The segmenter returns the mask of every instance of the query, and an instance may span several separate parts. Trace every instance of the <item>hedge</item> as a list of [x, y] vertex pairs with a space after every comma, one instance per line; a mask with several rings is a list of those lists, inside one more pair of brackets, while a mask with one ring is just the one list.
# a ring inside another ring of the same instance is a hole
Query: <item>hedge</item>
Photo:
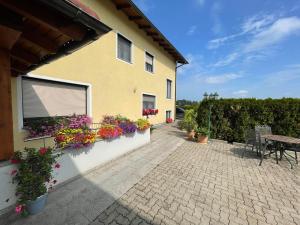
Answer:
[[253, 99], [230, 99], [208, 100], [203, 100], [200, 104], [198, 110], [197, 122], [200, 127], [208, 127], [208, 117], [210, 104], [212, 105], [211, 116], [211, 138], [221, 139], [230, 142], [244, 142], [244, 133], [247, 129], [256, 127], [255, 125], [270, 125], [273, 133], [283, 135], [295, 137], [300, 137], [300, 99], [285, 98], [281, 99], [267, 99], [263, 100]]

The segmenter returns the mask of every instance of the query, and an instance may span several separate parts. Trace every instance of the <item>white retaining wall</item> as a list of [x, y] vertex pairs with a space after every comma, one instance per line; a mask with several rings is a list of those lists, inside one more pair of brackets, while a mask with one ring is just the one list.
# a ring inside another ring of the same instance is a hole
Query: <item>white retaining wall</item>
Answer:
[[[85, 173], [94, 168], [102, 165], [128, 152], [144, 145], [150, 142], [150, 128], [144, 132], [137, 132], [133, 135], [120, 137], [109, 141], [97, 141], [95, 144], [88, 148], [65, 150], [63, 156], [58, 159], [58, 163], [62, 166], [58, 169], [55, 169], [54, 177], [57, 181], [57, 184], [64, 182], [77, 176]], [[5, 162], [0, 164], [0, 215], [2, 210], [11, 206], [16, 203], [15, 190], [15, 186], [12, 182], [12, 178], [10, 174], [13, 169], [15, 169], [15, 165]]]

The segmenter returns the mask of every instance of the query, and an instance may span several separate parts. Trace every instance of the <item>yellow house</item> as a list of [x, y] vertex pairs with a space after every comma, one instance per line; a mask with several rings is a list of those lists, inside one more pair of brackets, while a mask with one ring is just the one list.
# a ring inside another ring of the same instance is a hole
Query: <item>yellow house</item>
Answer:
[[[61, 116], [73, 114], [89, 114], [95, 123], [100, 122], [104, 115], [115, 115], [120, 114], [134, 120], [143, 117], [143, 109], [158, 109], [158, 114], [149, 116], [149, 121], [153, 124], [160, 124], [165, 122], [167, 118], [174, 118], [175, 114], [176, 86], [176, 69], [179, 64], [187, 64], [186, 60], [164, 36], [130, 0], [82, 0], [82, 13], [92, 8], [103, 24], [112, 29], [97, 40], [70, 54], [35, 69], [21, 76], [11, 78], [12, 111], [13, 115], [13, 135], [14, 149], [18, 150], [26, 146], [40, 146], [44, 142], [40, 140], [24, 143], [25, 131], [23, 130], [24, 120], [36, 117]], [[80, 1], [70, 0], [68, 4], [75, 4]], [[47, 140], [48, 145], [52, 140]]]

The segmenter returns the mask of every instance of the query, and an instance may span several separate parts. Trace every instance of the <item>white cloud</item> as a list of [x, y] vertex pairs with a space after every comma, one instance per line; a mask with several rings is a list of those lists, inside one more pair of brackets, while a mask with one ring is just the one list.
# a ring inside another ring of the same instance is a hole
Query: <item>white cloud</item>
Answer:
[[240, 55], [236, 52], [235, 52], [233, 53], [232, 53], [225, 57], [225, 58], [218, 61], [214, 64], [213, 63], [213, 67], [219, 67], [226, 66], [230, 64], [236, 60], [239, 56]]
[[203, 6], [205, 4], [205, 0], [196, 0], [196, 3], [200, 5], [201, 6]]
[[196, 30], [197, 30], [197, 26], [196, 25], [192, 25], [189, 29], [187, 33], [187, 35], [191, 36], [191, 35], [195, 34]]
[[246, 97], [247, 96], [249, 92], [246, 90], [240, 90], [233, 92], [233, 95], [240, 97]]
[[205, 78], [205, 82], [209, 84], [222, 84], [242, 77], [241, 75], [233, 73], [229, 73], [227, 74], [217, 75], [213, 76], [209, 76]]
[[300, 18], [296, 17], [286, 17], [288, 18], [283, 18], [279, 19], [270, 26], [255, 35], [252, 41], [249, 42], [245, 47], [245, 52], [251, 52], [260, 50], [273, 45], [277, 44], [282, 41], [286, 38], [294, 34], [300, 33]]
[[241, 25], [242, 33], [249, 33], [247, 32], [255, 33], [259, 31], [265, 27], [271, 24], [275, 21], [275, 15], [271, 14], [268, 14], [264, 15], [255, 15], [249, 18]]
[[222, 31], [223, 30], [220, 18], [220, 14], [222, 10], [222, 7], [220, 3], [218, 2], [214, 2], [211, 9], [211, 16], [213, 21], [212, 32], [215, 34], [220, 34]]
[[255, 15], [251, 17], [244, 21], [240, 28], [241, 31], [224, 37], [214, 39], [208, 42], [208, 49], [214, 49], [218, 48], [223, 45], [227, 42], [232, 41], [239, 37], [249, 34], [254, 34], [261, 30], [264, 27], [271, 24], [275, 20], [275, 16], [273, 15]]

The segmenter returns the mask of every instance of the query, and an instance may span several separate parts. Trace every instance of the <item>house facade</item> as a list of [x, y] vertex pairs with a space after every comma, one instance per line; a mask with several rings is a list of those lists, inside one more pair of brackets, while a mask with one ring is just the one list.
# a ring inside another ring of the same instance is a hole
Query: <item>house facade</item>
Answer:
[[[107, 0], [101, 1], [87, 0], [81, 2], [95, 12], [103, 23], [113, 29], [99, 39], [75, 52], [36, 69], [27, 74], [12, 79], [12, 98], [14, 133], [14, 146], [15, 150], [21, 149], [25, 146], [40, 146], [45, 140], [40, 140], [24, 143], [25, 132], [23, 128], [25, 120], [37, 117], [60, 116], [75, 114], [87, 114], [92, 117], [94, 123], [100, 122], [103, 116], [120, 114], [134, 120], [143, 117], [143, 109], [158, 109], [158, 114], [148, 116], [149, 121], [153, 124], [160, 124], [165, 122], [167, 118], [174, 118], [175, 112], [176, 84], [176, 66], [180, 63], [188, 63], [131, 1], [123, 1]], [[52, 139], [46, 141], [46, 145], [51, 144]]]

